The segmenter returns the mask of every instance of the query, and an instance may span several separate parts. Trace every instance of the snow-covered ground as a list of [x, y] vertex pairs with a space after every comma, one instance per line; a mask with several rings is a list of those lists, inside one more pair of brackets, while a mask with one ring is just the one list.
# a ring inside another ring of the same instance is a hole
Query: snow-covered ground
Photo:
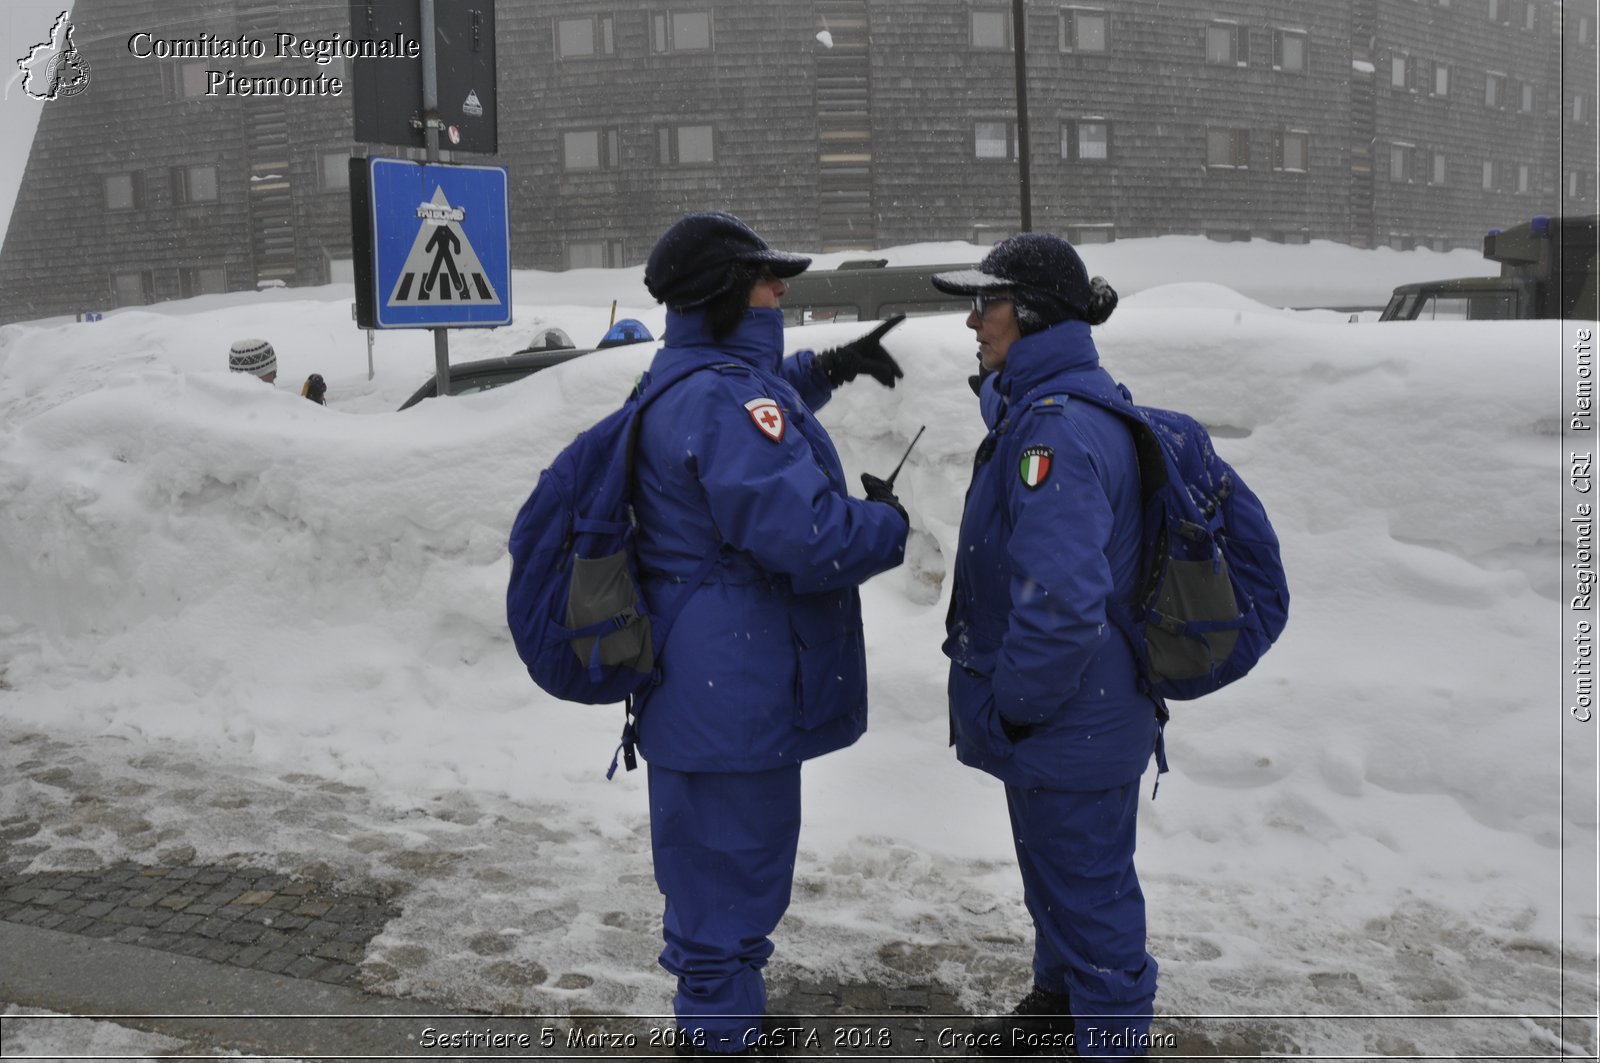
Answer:
[[[40, 867], [150, 858], [179, 836], [203, 860], [239, 856], [366, 879], [418, 882], [368, 958], [381, 991], [522, 1012], [667, 1012], [641, 772], [604, 779], [621, 711], [554, 703], [529, 682], [504, 631], [505, 535], [537, 473], [569, 438], [620, 401], [654, 344], [601, 351], [500, 389], [392, 412], [432, 371], [427, 333], [380, 333], [369, 381], [366, 337], [351, 325], [348, 287], [203, 298], [110, 314], [100, 323], [45, 322], [0, 328], [0, 729], [8, 758], [58, 761], [114, 799], [117, 815], [89, 823], [24, 772], [0, 780], [0, 822], [26, 811], [46, 823]], [[1172, 771], [1142, 809], [1140, 860], [1162, 979], [1156, 1028], [1182, 1029], [1184, 1015], [1261, 1015], [1298, 1054], [1558, 1055], [1555, 1015], [1595, 1013], [1595, 735], [1566, 714], [1561, 491], [1567, 475], [1561, 375], [1574, 325], [1551, 322], [1390, 325], [1274, 306], [1375, 305], [1400, 281], [1488, 272], [1477, 255], [1223, 244], [1171, 237], [1084, 249], [1090, 268], [1129, 295], [1097, 336], [1106, 364], [1146, 403], [1181, 407], [1205, 422], [1274, 515], [1293, 591], [1289, 631], [1249, 679], [1203, 701], [1175, 706], [1168, 742]], [[859, 380], [822, 411], [850, 473], [888, 472], [921, 424], [929, 426], [897, 483], [915, 529], [907, 564], [865, 587], [872, 708], [870, 733], [853, 748], [808, 764], [798, 887], [772, 969], [819, 979], [906, 979], [913, 955], [973, 1009], [1005, 1005], [1026, 987], [1029, 936], [998, 783], [956, 764], [948, 748], [940, 639], [960, 506], [981, 426], [967, 382], [974, 349], [959, 314], [911, 318], [888, 338], [907, 375], [893, 392]], [[663, 319], [632, 270], [516, 274], [517, 325], [450, 335], [453, 362], [510, 352], [548, 326], [590, 345], [605, 329], [613, 300], [658, 333]], [[281, 366], [276, 387], [225, 370], [229, 342], [251, 335], [272, 340]], [[976, 260], [971, 245], [927, 245], [888, 252], [894, 262]], [[790, 329], [789, 348], [837, 344], [865, 325]], [[1565, 1026], [1567, 1051], [1595, 1052], [1593, 1021]], [[309, 372], [328, 379], [327, 409], [297, 397]], [[491, 963], [471, 943], [498, 938]]]

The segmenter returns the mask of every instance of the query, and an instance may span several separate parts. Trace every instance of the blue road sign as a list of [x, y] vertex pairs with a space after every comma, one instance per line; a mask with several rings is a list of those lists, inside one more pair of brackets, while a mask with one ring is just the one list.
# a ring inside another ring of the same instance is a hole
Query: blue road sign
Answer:
[[493, 327], [508, 324], [512, 321], [507, 170], [500, 167], [430, 164], [384, 158], [370, 158], [370, 178], [373, 303], [377, 328]]

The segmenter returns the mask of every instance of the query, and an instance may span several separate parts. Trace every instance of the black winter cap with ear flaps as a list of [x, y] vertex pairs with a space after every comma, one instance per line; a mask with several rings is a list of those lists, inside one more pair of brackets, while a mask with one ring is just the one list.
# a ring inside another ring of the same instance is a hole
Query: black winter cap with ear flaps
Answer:
[[1028, 334], [1073, 318], [1097, 325], [1107, 319], [1118, 302], [1117, 294], [1102, 277], [1090, 279], [1082, 259], [1067, 240], [1048, 233], [1023, 233], [996, 243], [976, 269], [935, 274], [929, 279], [936, 288], [949, 294], [966, 295], [1003, 291], [1010, 291], [1021, 331]]
[[703, 305], [734, 286], [740, 264], [769, 269], [776, 277], [785, 278], [799, 274], [812, 263], [809, 257], [772, 250], [766, 242], [734, 215], [718, 211], [687, 214], [663, 233], [649, 256], [644, 275], [645, 285], [652, 296], [672, 309], [690, 309]]

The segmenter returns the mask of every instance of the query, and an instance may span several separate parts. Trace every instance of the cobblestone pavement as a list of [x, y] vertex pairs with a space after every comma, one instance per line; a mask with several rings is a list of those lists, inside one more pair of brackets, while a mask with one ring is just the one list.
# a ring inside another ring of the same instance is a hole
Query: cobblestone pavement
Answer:
[[[254, 866], [238, 857], [208, 863], [174, 830], [152, 830], [137, 805], [151, 793], [140, 782], [110, 780], [22, 761], [29, 780], [70, 795], [63, 804], [23, 806], [27, 813], [0, 817], [0, 922], [128, 946], [147, 957], [152, 980], [167, 969], [162, 953], [356, 993], [376, 1013], [357, 1021], [356, 1041], [384, 1053], [415, 1038], [420, 1019], [385, 1013], [439, 1006], [433, 1022], [441, 1033], [529, 1038], [527, 1055], [618, 1059], [670, 1057], [671, 1016], [575, 1013], [539, 1019], [475, 1008], [451, 997], [398, 999], [383, 994], [393, 983], [389, 961], [409, 954], [392, 948], [374, 962], [372, 942], [427, 893], [417, 885], [441, 870], [423, 866], [406, 878], [381, 883], [368, 877], [356, 888], [325, 864], [305, 864], [317, 877]], [[937, 1060], [956, 1054], [937, 1050], [941, 1032], [967, 1026], [956, 993], [931, 978], [889, 985], [811, 980], [769, 969], [770, 1010], [791, 1055], [817, 1057], [894, 1056]], [[313, 1019], [276, 1031], [256, 1020], [214, 1018], [209, 1029], [183, 1014], [195, 1010], [195, 998], [171, 999], [172, 1015], [121, 1016], [117, 1021], [173, 1047], [162, 1055], [206, 1054], [217, 1051], [272, 1051], [307, 1059], [332, 1059], [311, 1050], [320, 1034]], [[37, 858], [85, 837], [104, 822], [131, 835], [141, 862], [124, 857], [97, 867], [84, 848], [71, 854], [71, 870], [30, 871]], [[4, 1020], [11, 1038], [26, 1044], [42, 1030], [63, 1030], [66, 1020], [13, 1015]], [[580, 993], [590, 987], [584, 975], [571, 972], [551, 981]], [[480, 934], [465, 941], [473, 952], [486, 951]], [[437, 1050], [417, 1055], [432, 1059], [452, 1058]]]
[[[193, 957], [231, 966], [360, 989], [360, 966], [369, 943], [400, 910], [399, 905], [383, 898], [255, 868], [202, 865], [147, 866], [124, 861], [104, 869], [24, 873], [6, 830], [16, 833], [17, 823], [0, 823], [0, 919], [13, 923]], [[789, 980], [778, 975], [770, 984], [773, 1012], [795, 1017], [857, 1016], [884, 1019], [876, 1028], [869, 1022], [846, 1022], [835, 1035], [825, 1024], [809, 1023], [806, 1040], [849, 1038], [870, 1048], [873, 1042], [922, 1043], [938, 1034], [928, 1016], [955, 1015], [960, 1009], [954, 993], [934, 983], [892, 986]], [[181, 859], [193, 854], [180, 848], [166, 854]]]
[[[125, 862], [95, 871], [21, 873], [0, 823], [0, 918], [7, 922], [191, 957], [242, 969], [360, 989], [358, 974], [367, 945], [401, 909], [393, 901], [259, 869], [185, 864], [152, 867]], [[954, 994], [935, 983], [895, 987], [779, 978], [771, 979], [774, 1036], [804, 1055], [891, 1055], [936, 1058], [941, 1034], [966, 1027]], [[589, 1016], [545, 1026], [546, 1049], [579, 1056], [617, 1055], [616, 1048], [655, 1048], [670, 1021]], [[498, 1017], [490, 1029], [505, 1039], [534, 1028], [515, 1017]], [[469, 1028], [474, 1018], [455, 1015], [444, 1029]], [[375, 1037], [400, 1020], [372, 1019]]]
[[[628, 1058], [669, 1056], [671, 981], [658, 969], [660, 898], [649, 869], [647, 819], [597, 819], [578, 809], [527, 804], [459, 787], [417, 797], [366, 790], [338, 780], [208, 759], [181, 747], [116, 738], [9, 733], [0, 719], [0, 1015], [8, 1004], [62, 1013], [44, 1019], [5, 1017], [8, 1059], [19, 1022], [66, 1025], [100, 1015], [181, 1040], [184, 1053], [217, 1048], [298, 1058], [461, 1058], [447, 1049], [415, 1052], [421, 1014], [435, 1015], [440, 1031], [523, 1031], [536, 1039], [536, 1055]], [[888, 842], [850, 854], [847, 874], [814, 864], [799, 870], [779, 952], [767, 970], [770, 1014], [791, 1027], [792, 1057], [946, 1059], [962, 1056], [973, 1009], [1007, 1006], [1026, 990], [1031, 955], [1024, 913], [969, 880], [993, 869], [946, 865]], [[1207, 934], [1170, 934], [1158, 944], [1178, 1008], [1203, 991], [1235, 993], [1244, 1004], [1312, 998], [1331, 1014], [1310, 1030], [1323, 1043], [1418, 1056], [1416, 1024], [1363, 1017], [1393, 1007], [1381, 969], [1378, 989], [1327, 963], [1308, 971], [1277, 963], [1212, 970], [1219, 953]], [[1397, 986], [1416, 987], [1402, 1006], [1447, 1008], [1507, 983], [1556, 987], [1562, 955], [1533, 941], [1507, 953], [1496, 941], [1420, 906], [1389, 917]], [[1277, 1011], [1265, 1015], [1157, 1015], [1154, 1057], [1259, 1058], [1308, 1054], [1307, 1025]], [[1593, 1053], [1593, 1021], [1542, 1024], [1491, 1015], [1458, 1018], [1452, 1042], [1494, 1047], [1484, 1058], [1532, 1058], [1555, 1042]], [[326, 1030], [361, 1051], [315, 1052], [303, 1015], [331, 1024], [349, 1010], [356, 1030]], [[80, 1058], [105, 1058], [105, 1049], [86, 1041], [73, 1047]], [[293, 1017], [297, 1027], [266, 1029], [261, 1022]], [[117, 1000], [127, 982], [140, 994]]]
[[265, 870], [191, 865], [147, 867], [125, 862], [94, 872], [17, 873], [0, 861], [0, 920], [121, 942], [255, 970], [354, 986], [367, 944], [399, 910], [378, 897], [342, 892], [326, 884], [294, 880]]

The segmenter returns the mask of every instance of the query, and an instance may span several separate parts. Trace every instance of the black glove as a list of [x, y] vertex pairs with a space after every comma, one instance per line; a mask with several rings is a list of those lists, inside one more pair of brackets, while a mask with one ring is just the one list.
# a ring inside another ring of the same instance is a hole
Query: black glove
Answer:
[[1007, 720], [1003, 716], [999, 716], [1000, 725], [1008, 740], [1014, 743], [1020, 742], [1029, 736], [1033, 730], [1033, 725], [1015, 724]]
[[894, 388], [896, 379], [904, 375], [897, 363], [881, 346], [882, 337], [906, 318], [903, 313], [890, 318], [870, 333], [844, 346], [821, 352], [816, 356], [831, 385], [835, 387], [854, 380], [859, 373], [865, 372], [884, 386]]
[[883, 503], [893, 507], [909, 525], [909, 516], [907, 512], [898, 500], [892, 488], [886, 481], [869, 473], [863, 473], [861, 479], [868, 500]]
[[980, 360], [979, 370], [977, 374], [969, 376], [967, 379], [969, 386], [975, 395], [981, 397], [981, 391], [984, 380], [996, 371], [983, 366]]

